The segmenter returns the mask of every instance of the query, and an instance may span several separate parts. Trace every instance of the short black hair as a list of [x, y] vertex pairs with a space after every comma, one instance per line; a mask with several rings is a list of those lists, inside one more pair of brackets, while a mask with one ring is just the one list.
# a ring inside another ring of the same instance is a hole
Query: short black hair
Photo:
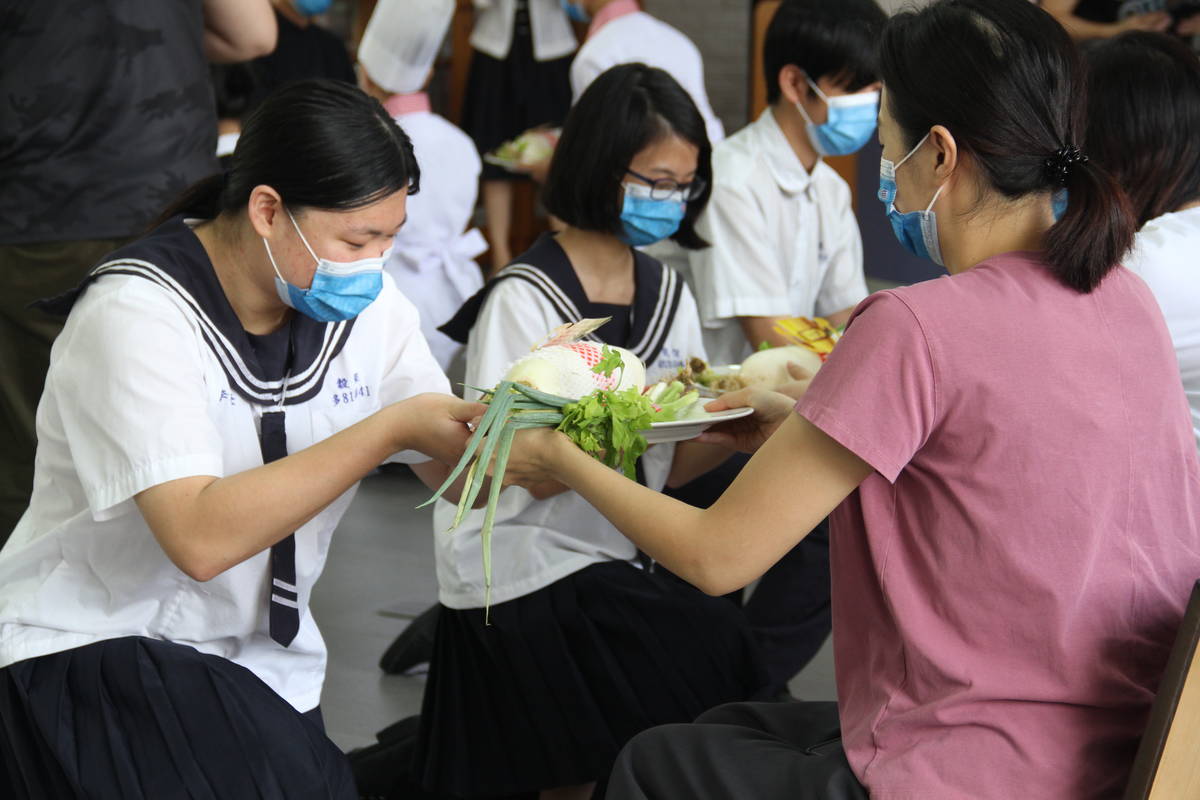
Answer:
[[1130, 32], [1111, 39], [1090, 42], [1083, 52], [1089, 69], [1088, 123], [1085, 149], [1088, 155], [1109, 170], [1131, 198], [1139, 225], [1200, 198], [1200, 61], [1188, 46], [1173, 36], [1148, 32]]
[[878, 80], [878, 41], [888, 17], [874, 0], [785, 0], [777, 10], [767, 30], [764, 46], [763, 57], [768, 103], [773, 104], [780, 99], [779, 73], [786, 65], [794, 65], [804, 70], [814, 82], [827, 75], [848, 91], [857, 91]]
[[[1082, 293], [1091, 292], [1126, 253], [1132, 245], [1135, 223], [1129, 200], [1115, 180], [1095, 159], [1075, 159], [1085, 134], [1086, 78], [1077, 48], [1057, 20], [1027, 0], [937, 0], [919, 11], [902, 12], [889, 20], [882, 37], [879, 59], [887, 106], [904, 136], [906, 150], [912, 148], [936, 125], [946, 126], [961, 152], [977, 163], [983, 184], [1012, 200], [1068, 189], [1069, 202], [1065, 212], [1043, 237], [1044, 259], [1058, 281]], [[1065, 174], [1055, 167], [1070, 159]]]
[[642, 149], [673, 133], [699, 149], [696, 177], [705, 186], [700, 196], [688, 202], [685, 217], [672, 239], [685, 248], [697, 249], [709, 246], [695, 231], [695, 222], [708, 203], [712, 182], [711, 151], [704, 120], [689, 94], [665, 71], [639, 63], [614, 66], [592, 82], [569, 113], [553, 158], [542, 198], [547, 211], [573, 227], [620, 235], [622, 186], [629, 165]]

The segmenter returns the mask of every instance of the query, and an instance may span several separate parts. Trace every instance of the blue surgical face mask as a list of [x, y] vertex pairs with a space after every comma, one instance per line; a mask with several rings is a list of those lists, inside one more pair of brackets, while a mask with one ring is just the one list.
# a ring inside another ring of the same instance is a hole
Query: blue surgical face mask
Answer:
[[581, 3], [568, 0], [560, 0], [561, 7], [572, 21], [585, 24], [591, 21], [591, 17], [584, 8]]
[[298, 12], [306, 16], [311, 16], [325, 13], [331, 6], [333, 0], [294, 0], [294, 5]]
[[945, 185], [939, 187], [925, 210], [902, 213], [895, 208], [894, 201], [897, 195], [896, 170], [914, 155], [929, 138], [928, 133], [898, 164], [881, 157], [879, 200], [884, 203], [890, 223], [897, 238], [907, 251], [918, 257], [928, 259], [940, 266], [944, 266], [937, 230], [936, 214], [932, 209]]
[[646, 246], [670, 237], [676, 233], [686, 213], [686, 203], [681, 191], [670, 198], [661, 200], [651, 199], [651, 187], [639, 184], [625, 184], [623, 206], [620, 217], [622, 225], [621, 240], [634, 247]]
[[275, 286], [281, 302], [319, 322], [335, 322], [354, 318], [376, 299], [382, 288], [382, 269], [392, 251], [391, 246], [382, 256], [349, 262], [336, 262], [319, 258], [314, 252], [288, 210], [288, 216], [309, 253], [318, 264], [310, 288], [302, 289], [287, 282], [281, 276], [267, 240], [263, 239], [270, 260], [275, 271]]
[[807, 122], [808, 135], [815, 149], [823, 156], [836, 156], [853, 154], [865, 145], [876, 129], [880, 93], [875, 91], [832, 97], [827, 97], [812, 80], [806, 78], [809, 85], [828, 107], [827, 121], [820, 125], [815, 125], [801, 103], [797, 103], [796, 107]]

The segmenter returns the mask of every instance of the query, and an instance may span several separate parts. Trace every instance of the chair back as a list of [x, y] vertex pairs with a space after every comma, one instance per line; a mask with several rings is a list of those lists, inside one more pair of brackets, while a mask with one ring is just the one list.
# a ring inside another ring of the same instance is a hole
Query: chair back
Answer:
[[1200, 580], [1194, 587], [1153, 705], [1146, 730], [1141, 741], [1123, 800], [1192, 800], [1200, 797], [1200, 660], [1196, 659], [1197, 646], [1200, 641]]

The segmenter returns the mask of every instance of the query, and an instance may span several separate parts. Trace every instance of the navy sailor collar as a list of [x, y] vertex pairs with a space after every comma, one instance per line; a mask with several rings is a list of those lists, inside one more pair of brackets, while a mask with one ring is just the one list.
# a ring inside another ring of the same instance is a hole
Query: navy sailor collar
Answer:
[[[575, 322], [581, 319], [606, 316], [603, 307], [589, 300], [566, 254], [552, 233], [541, 236], [529, 250], [500, 272], [462, 306], [457, 315], [438, 329], [457, 341], [465, 343], [489, 294], [499, 282], [508, 279], [524, 280], [538, 290], [556, 311], [564, 323]], [[587, 338], [623, 347], [631, 351], [648, 365], [657, 358], [670, 331], [683, 292], [683, 281], [676, 273], [645, 253], [633, 249], [635, 290], [627, 339], [617, 342], [604, 326]]]
[[292, 405], [308, 401], [320, 391], [331, 362], [342, 351], [355, 320], [323, 324], [296, 311], [291, 322], [291, 376], [268, 375], [261, 365], [247, 335], [225, 295], [203, 245], [181, 217], [174, 217], [144, 237], [110, 254], [102, 263], [92, 269], [80, 285], [62, 295], [38, 303], [41, 309], [65, 316], [90, 285], [108, 275], [127, 275], [149, 280], [180, 300], [224, 371], [234, 392], [253, 405], [267, 406]]

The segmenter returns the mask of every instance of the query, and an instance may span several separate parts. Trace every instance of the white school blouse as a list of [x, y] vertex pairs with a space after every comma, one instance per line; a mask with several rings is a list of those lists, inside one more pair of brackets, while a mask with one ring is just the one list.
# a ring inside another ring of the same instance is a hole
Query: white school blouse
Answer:
[[[535, 61], [545, 61], [565, 57], [575, 50], [577, 42], [569, 21], [558, 0], [528, 0], [529, 12]], [[494, 58], [503, 60], [508, 56], [512, 43], [517, 0], [474, 0], [476, 18], [470, 43], [473, 48]]]
[[[616, 560], [635, 562], [638, 549], [577, 493], [569, 491], [539, 502], [521, 487], [507, 487], [501, 494], [492, 536], [492, 604], [523, 597], [594, 563]], [[501, 281], [488, 297], [468, 341], [466, 384], [486, 389], [497, 385], [511, 364], [546, 339], [548, 333], [563, 323], [562, 312], [529, 282], [513, 279]], [[434, 536], [440, 603], [455, 609], [481, 608], [486, 604], [480, 533], [484, 509], [471, 510], [457, 529], [447, 533], [455, 512], [455, 505], [439, 500], [434, 515]], [[684, 285], [680, 301], [660, 353], [647, 367], [648, 383], [678, 370], [690, 354], [704, 355], [694, 301]], [[641, 459], [647, 486], [661, 491], [670, 470], [675, 445], [652, 445]], [[532, 268], [518, 261], [505, 270]], [[669, 272], [670, 281], [683, 281]], [[559, 302], [572, 302], [560, 296]]]
[[714, 145], [724, 139], [724, 128], [711, 106], [705, 87], [702, 57], [698, 49], [687, 36], [673, 27], [642, 11], [637, 11], [610, 20], [593, 33], [579, 49], [570, 69], [573, 102], [577, 102], [588, 86], [601, 74], [612, 67], [621, 64], [640, 62], [666, 71], [688, 92], [705, 121], [710, 143]]
[[412, 140], [421, 175], [420, 191], [407, 200], [407, 221], [395, 238], [395, 245], [386, 267], [402, 293], [417, 307], [421, 317], [421, 331], [444, 371], [462, 346], [436, 329], [450, 319], [466, 300], [483, 286], [482, 270], [473, 259], [488, 248], [481, 231], [470, 226], [476, 203], [481, 160], [472, 140], [452, 123], [429, 111], [427, 99], [421, 110], [397, 115], [395, 120]]
[[1190, 406], [1197, 445], [1200, 450], [1200, 271], [1196, 257], [1200, 250], [1200, 207], [1183, 211], [1167, 213], [1147, 222], [1135, 237], [1134, 247], [1124, 262], [1126, 267], [1140, 275], [1149, 285], [1161, 308], [1177, 355], [1184, 389]]
[[758, 119], [716, 147], [713, 156], [714, 184], [711, 199], [696, 229], [713, 246], [689, 253], [691, 286], [699, 306], [707, 350], [712, 364], [737, 364], [753, 352], [737, 317], [786, 317], [824, 315], [857, 305], [866, 295], [861, 238], [847, 183], [821, 159], [810, 174], [803, 168], [768, 107]]
[[[38, 448], [32, 504], [0, 554], [0, 666], [117, 637], [141, 636], [184, 644], [247, 667], [300, 711], [318, 706], [327, 662], [324, 641], [307, 607], [312, 588], [322, 570], [333, 531], [355, 493], [353, 487], [294, 533], [300, 632], [286, 649], [268, 637], [269, 549], [203, 583], [190, 579], [166, 557], [133, 501], [135, 494], [165, 481], [194, 476], [227, 476], [263, 465], [256, 427], [263, 408], [245, 401], [232, 382], [247, 380], [247, 389], [257, 390], [237, 351], [187, 290], [154, 263], [123, 259], [97, 269], [124, 269], [150, 277], [113, 272], [97, 279], [78, 300], [52, 350], [51, 363], [37, 417]], [[352, 323], [329, 324], [315, 359], [289, 381], [288, 396], [312, 395], [308, 401], [285, 406], [288, 452], [296, 452], [359, 421], [383, 406], [425, 391], [448, 392], [449, 385], [421, 336], [415, 310], [385, 275], [383, 294]], [[413, 464], [426, 458], [410, 451], [393, 458]]]

